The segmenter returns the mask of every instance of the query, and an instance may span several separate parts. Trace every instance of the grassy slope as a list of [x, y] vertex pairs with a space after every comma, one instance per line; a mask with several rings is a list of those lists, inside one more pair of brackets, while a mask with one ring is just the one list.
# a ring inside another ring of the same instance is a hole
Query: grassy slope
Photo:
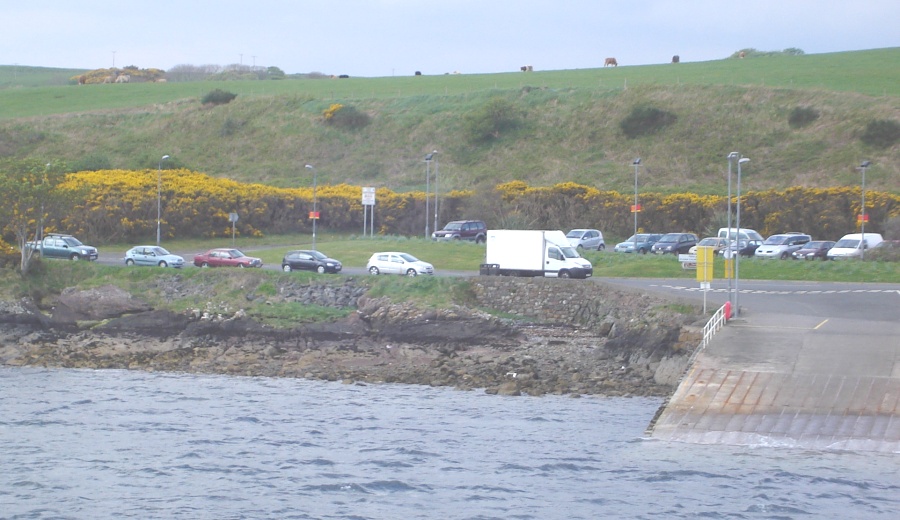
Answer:
[[[20, 88], [0, 90], [0, 152], [74, 161], [91, 154], [106, 156], [116, 168], [153, 168], [162, 154], [170, 154], [177, 165], [221, 176], [285, 186], [310, 185], [302, 164], [316, 164], [320, 182], [386, 186], [399, 191], [424, 188], [423, 153], [438, 148], [442, 189], [491, 185], [514, 178], [540, 185], [569, 181], [628, 192], [633, 182], [631, 159], [641, 155], [643, 190], [720, 193], [726, 153], [735, 149], [753, 158], [745, 190], [771, 187], [855, 185], [860, 181], [854, 166], [863, 158], [874, 161], [866, 182], [872, 188], [900, 192], [900, 149], [870, 150], [857, 137], [871, 118], [900, 118], [900, 48], [858, 52], [600, 69], [504, 74], [218, 83], [144, 84]], [[462, 117], [497, 95], [508, 99], [524, 112], [523, 126], [491, 145], [473, 146], [466, 141]], [[656, 136], [627, 140], [619, 133], [618, 122], [640, 104], [651, 104], [678, 114], [678, 123]], [[320, 113], [335, 101], [354, 106], [372, 115], [372, 125], [355, 132], [323, 126]], [[786, 123], [789, 111], [799, 105], [815, 107], [823, 116], [810, 127], [792, 131]], [[236, 102], [212, 109], [199, 107], [198, 98], [215, 87], [239, 93]], [[0, 66], [0, 86], [9, 76], [9, 68]]]

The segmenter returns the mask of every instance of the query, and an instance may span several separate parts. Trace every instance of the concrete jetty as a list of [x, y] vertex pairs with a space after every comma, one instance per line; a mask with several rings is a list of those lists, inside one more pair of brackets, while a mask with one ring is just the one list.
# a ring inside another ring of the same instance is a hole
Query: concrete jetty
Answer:
[[779, 312], [786, 304], [767, 305], [762, 296], [722, 329], [698, 356], [649, 431], [652, 438], [693, 443], [784, 446], [807, 449], [833, 449], [900, 453], [900, 290], [864, 294], [824, 294], [796, 300], [796, 313]]

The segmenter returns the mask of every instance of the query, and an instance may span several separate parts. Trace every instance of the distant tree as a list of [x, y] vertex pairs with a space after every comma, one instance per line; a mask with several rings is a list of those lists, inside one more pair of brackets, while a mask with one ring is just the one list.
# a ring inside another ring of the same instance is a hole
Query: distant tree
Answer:
[[785, 49], [781, 52], [784, 54], [787, 55], [796, 56], [803, 55], [806, 53], [801, 49], [792, 47], [790, 48]]
[[266, 70], [267, 75], [269, 79], [276, 80], [284, 79], [286, 75], [285, 75], [284, 71], [279, 68], [274, 66], [269, 66]]
[[27, 274], [36, 254], [36, 250], [26, 247], [29, 240], [37, 240], [41, 237], [43, 221], [47, 213], [61, 205], [64, 196], [55, 188], [64, 178], [64, 172], [53, 164], [42, 164], [38, 161], [10, 161], [0, 162], [0, 193], [4, 193], [4, 202], [0, 207], [0, 222], [4, 224], [3, 235], [10, 234], [14, 236], [21, 255], [19, 268], [23, 276]]

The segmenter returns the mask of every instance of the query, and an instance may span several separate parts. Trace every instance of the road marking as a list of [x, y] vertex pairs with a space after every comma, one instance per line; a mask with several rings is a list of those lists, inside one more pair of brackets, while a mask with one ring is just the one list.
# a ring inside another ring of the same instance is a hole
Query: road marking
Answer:
[[821, 327], [828, 321], [830, 320], [826, 319], [824, 320], [813, 328], [813, 330], [817, 330]]
[[[739, 292], [745, 294], [786, 295], [810, 295], [833, 294], [863, 293], [874, 294], [885, 293], [889, 294], [894, 293], [900, 295], [900, 290], [885, 289], [827, 290], [766, 290], [744, 289]], [[698, 287], [690, 287], [662, 284], [649, 284], [649, 287], [658, 287], [666, 289], [678, 290], [692, 292], [698, 292], [704, 290]], [[726, 293], [729, 289], [719, 288], [711, 288], [706, 291], [716, 293]]]

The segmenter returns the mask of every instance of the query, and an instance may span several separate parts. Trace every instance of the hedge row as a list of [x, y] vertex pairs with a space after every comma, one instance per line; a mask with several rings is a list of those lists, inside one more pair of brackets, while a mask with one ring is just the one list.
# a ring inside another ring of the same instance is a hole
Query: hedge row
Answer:
[[[160, 187], [162, 231], [165, 239], [197, 237], [231, 237], [230, 213], [237, 213], [236, 233], [240, 236], [310, 232], [312, 224], [309, 215], [313, 208], [312, 188], [280, 188], [221, 179], [186, 170], [162, 170]], [[508, 227], [566, 229], [577, 227], [599, 228], [610, 236], [627, 237], [633, 231], [632, 195], [565, 182], [551, 187], [531, 187], [520, 180], [500, 185], [488, 192], [454, 191], [440, 196], [439, 223], [462, 218], [482, 218], [493, 228]], [[107, 170], [69, 174], [59, 189], [79, 195], [75, 204], [59, 214], [49, 214], [48, 229], [79, 234], [83, 240], [113, 242], [140, 242], [155, 236], [157, 213], [157, 170]], [[817, 238], [836, 238], [857, 229], [856, 215], [860, 213], [861, 193], [859, 188], [793, 188], [782, 191], [774, 190], [751, 192], [742, 197], [741, 224], [765, 235], [787, 231], [803, 231]], [[639, 228], [650, 232], [689, 231], [703, 235], [726, 224], [726, 197], [679, 194], [640, 193]], [[396, 193], [386, 188], [376, 189], [375, 224], [376, 233], [412, 236], [423, 235], [427, 219], [424, 192]], [[360, 186], [340, 185], [317, 186], [316, 199], [320, 229], [345, 232], [361, 232], [364, 219]], [[882, 192], [866, 191], [867, 231], [880, 232], [889, 217], [900, 216], [900, 196]]]

